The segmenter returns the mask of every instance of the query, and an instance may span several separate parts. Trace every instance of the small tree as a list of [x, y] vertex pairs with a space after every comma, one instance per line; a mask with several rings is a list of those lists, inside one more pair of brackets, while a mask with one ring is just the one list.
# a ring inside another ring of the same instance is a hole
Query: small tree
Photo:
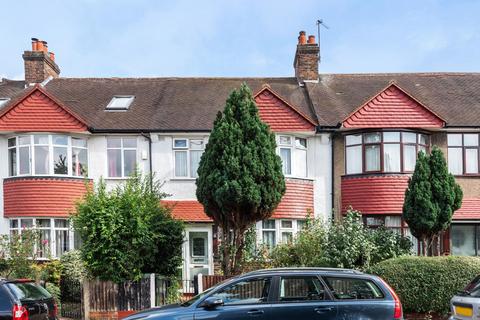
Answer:
[[199, 164], [196, 194], [199, 202], [203, 204], [205, 212], [221, 227], [222, 252], [223, 256], [222, 267], [224, 274], [228, 275], [238, 273], [242, 262], [245, 244], [244, 233], [251, 225], [257, 221], [269, 218], [279, 203], [285, 191], [285, 185], [280, 157], [276, 153], [276, 146], [275, 137], [266, 124], [261, 121], [251, 91], [246, 85], [242, 84], [239, 90], [234, 90], [227, 99], [224, 111], [218, 113], [207, 146]]
[[37, 230], [29, 229], [23, 229], [21, 233], [19, 234], [4, 235], [0, 237], [0, 275], [5, 277], [20, 278], [37, 278], [35, 267], [33, 263], [38, 255], [40, 244], [41, 246], [40, 234]]
[[445, 230], [449, 227], [454, 211], [460, 209], [463, 196], [461, 188], [455, 181], [454, 177], [449, 173], [445, 159], [442, 152], [439, 148], [434, 147], [430, 156], [422, 152], [419, 153], [414, 173], [409, 180], [408, 188], [405, 193], [405, 198], [403, 208], [403, 217], [408, 224], [413, 235], [422, 243], [422, 255], [432, 254], [431, 249], [433, 240], [440, 232]]
[[123, 184], [108, 192], [104, 181], [100, 181], [95, 189], [88, 191], [83, 201], [79, 202], [76, 207], [76, 213], [73, 217], [75, 229], [79, 234], [83, 242], [81, 249], [83, 259], [86, 267], [90, 274], [105, 280], [119, 281], [128, 280], [135, 280], [141, 277], [142, 273], [153, 272], [169, 276], [175, 274], [181, 262], [181, 254], [183, 239], [183, 223], [173, 219], [169, 209], [162, 206], [159, 201], [166, 196], [160, 190], [160, 184], [150, 177], [144, 178], [136, 173]]

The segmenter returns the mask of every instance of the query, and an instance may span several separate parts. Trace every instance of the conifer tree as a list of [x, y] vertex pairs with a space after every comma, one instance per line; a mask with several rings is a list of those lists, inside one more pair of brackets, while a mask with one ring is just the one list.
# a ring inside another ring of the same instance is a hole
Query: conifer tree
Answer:
[[240, 89], [232, 91], [226, 102], [224, 111], [218, 113], [207, 146], [199, 164], [196, 195], [199, 202], [203, 204], [205, 212], [221, 229], [222, 267], [224, 274], [228, 275], [240, 272], [245, 243], [245, 231], [255, 222], [269, 218], [279, 203], [285, 191], [285, 184], [280, 157], [276, 153], [276, 147], [275, 136], [266, 124], [261, 121], [252, 93], [246, 84], [242, 84]]

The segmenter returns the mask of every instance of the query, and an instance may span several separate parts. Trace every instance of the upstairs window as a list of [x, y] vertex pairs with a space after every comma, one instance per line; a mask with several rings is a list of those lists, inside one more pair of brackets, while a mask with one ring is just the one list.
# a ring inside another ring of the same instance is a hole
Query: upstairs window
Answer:
[[131, 95], [115, 95], [106, 107], [107, 112], [108, 111], [124, 111], [128, 110], [133, 101], [135, 97]]
[[10, 99], [11, 98], [0, 98], [0, 109], [5, 105], [7, 104]]
[[58, 135], [39, 134], [37, 135], [25, 135], [13, 137], [8, 139], [8, 150], [9, 176], [34, 175], [84, 176], [88, 176], [88, 163], [87, 140], [83, 138]]
[[448, 142], [448, 167], [451, 174], [458, 175], [479, 175], [479, 133], [456, 133], [454, 134], [448, 134], [447, 138]]
[[307, 139], [304, 138], [282, 135], [278, 137], [278, 150], [280, 157], [282, 161], [282, 170], [284, 175], [286, 176], [307, 177]]
[[198, 178], [198, 173], [197, 173], [201, 157], [204, 151], [205, 147], [205, 140], [202, 138], [196, 139], [178, 138], [173, 139], [174, 161], [174, 176], [177, 178]]
[[107, 137], [107, 150], [108, 172], [108, 177], [117, 178], [124, 178], [129, 176], [136, 170], [137, 160], [137, 137]]
[[418, 152], [422, 151], [426, 152], [429, 146], [429, 137], [423, 134], [412, 132], [402, 132], [387, 131], [383, 132], [373, 132], [345, 135], [345, 152], [346, 174], [356, 174], [382, 172], [389, 173], [414, 172], [416, 160]]

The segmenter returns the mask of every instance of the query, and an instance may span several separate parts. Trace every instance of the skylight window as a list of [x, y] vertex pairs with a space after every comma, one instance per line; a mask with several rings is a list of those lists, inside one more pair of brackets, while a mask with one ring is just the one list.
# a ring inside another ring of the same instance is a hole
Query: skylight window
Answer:
[[106, 110], [111, 111], [121, 111], [128, 110], [135, 97], [130, 95], [125, 95], [119, 96], [121, 95], [115, 95], [106, 107]]
[[11, 98], [0, 98], [0, 108], [2, 108], [10, 99]]

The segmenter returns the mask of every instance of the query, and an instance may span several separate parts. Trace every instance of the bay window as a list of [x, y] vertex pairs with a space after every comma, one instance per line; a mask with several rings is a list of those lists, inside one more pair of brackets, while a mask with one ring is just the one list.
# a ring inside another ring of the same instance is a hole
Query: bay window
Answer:
[[178, 138], [173, 139], [174, 161], [174, 176], [178, 178], [197, 178], [198, 174], [197, 173], [201, 157], [204, 151], [205, 147], [205, 140], [202, 138], [196, 139]]
[[39, 259], [58, 258], [67, 252], [74, 249], [79, 249], [74, 244], [74, 235], [68, 219], [60, 218], [40, 218], [14, 218], [10, 219], [10, 236], [20, 235], [25, 230], [37, 230], [39, 237], [34, 249]]
[[278, 152], [280, 157], [282, 161], [282, 170], [284, 175], [286, 176], [307, 177], [307, 139], [299, 137], [295, 137], [291, 136], [282, 135], [278, 137]]
[[448, 164], [449, 172], [455, 175], [479, 175], [479, 133], [456, 133], [447, 135], [448, 147]]
[[415, 165], [418, 152], [422, 151], [426, 152], [429, 143], [429, 139], [426, 135], [413, 132], [387, 131], [383, 132], [371, 132], [345, 135], [345, 158], [346, 174], [356, 174], [382, 172], [390, 173], [413, 172]]
[[260, 243], [270, 249], [276, 246], [277, 243], [290, 243], [294, 240], [294, 236], [299, 232], [305, 227], [305, 220], [285, 219], [270, 219], [268, 220], [263, 220], [257, 224], [257, 228], [259, 231], [259, 237]]
[[[117, 178], [124, 178], [130, 176], [136, 170], [137, 160], [137, 137], [107, 137], [107, 151], [108, 173], [108, 177]], [[80, 160], [80, 153], [79, 158]]]
[[[88, 159], [86, 139], [61, 135], [37, 134], [12, 137], [8, 139], [8, 168], [9, 176], [36, 175], [82, 176], [87, 176]], [[81, 148], [81, 157], [76, 156]], [[75, 170], [76, 166], [81, 169]]]

